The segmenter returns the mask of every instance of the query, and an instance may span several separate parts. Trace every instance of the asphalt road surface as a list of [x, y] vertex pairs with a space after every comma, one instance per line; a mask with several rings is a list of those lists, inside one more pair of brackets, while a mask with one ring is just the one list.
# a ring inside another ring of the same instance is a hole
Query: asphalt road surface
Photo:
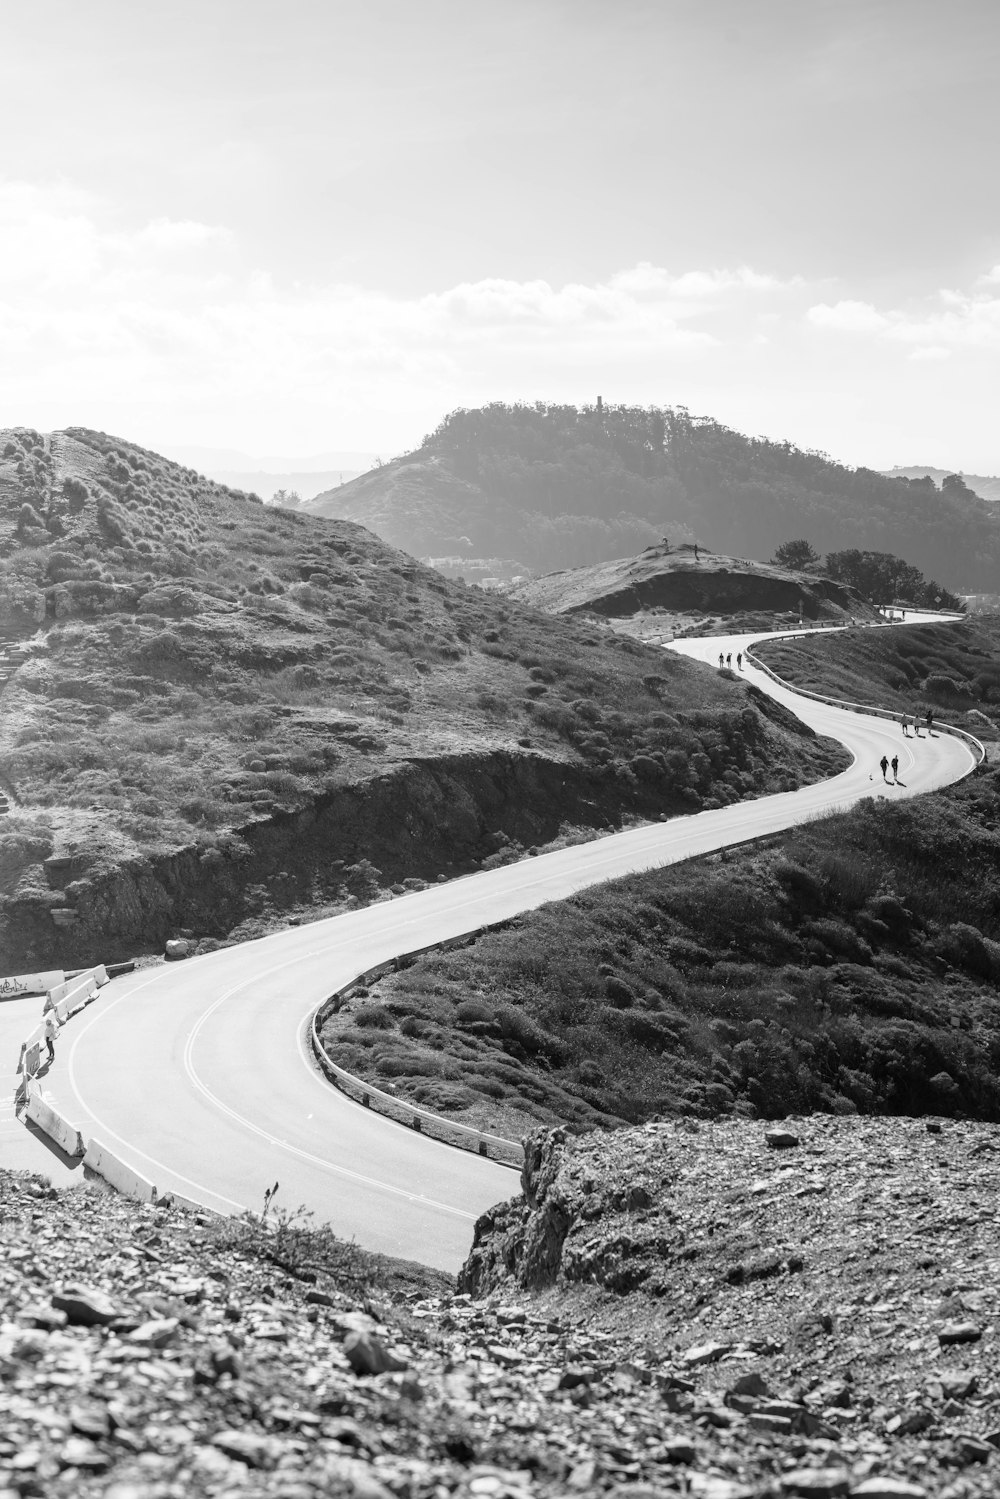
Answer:
[[[469, 931], [604, 880], [665, 864], [782, 829], [871, 796], [910, 796], [958, 780], [972, 768], [972, 751], [951, 735], [904, 739], [898, 724], [816, 704], [777, 687], [748, 665], [743, 673], [821, 733], [842, 740], [855, 757], [850, 770], [817, 785], [639, 828], [493, 870], [181, 963], [155, 967], [116, 980], [60, 1034], [55, 1064], [42, 1079], [43, 1093], [67, 1117], [156, 1183], [226, 1212], [262, 1208], [265, 1189], [279, 1180], [278, 1206], [309, 1209], [314, 1219], [367, 1247], [454, 1271], [467, 1253], [475, 1219], [485, 1208], [519, 1190], [511, 1169], [429, 1139], [357, 1106], [320, 1077], [306, 1054], [307, 1020], [321, 1000], [360, 972], [396, 954]], [[0, 1165], [44, 1170], [58, 1185], [81, 1175], [17, 1122], [7, 1104], [0, 1114]], [[9, 1098], [21, 1040], [38, 1016], [41, 1000], [0, 1004], [0, 1049], [10, 1061]], [[715, 666], [720, 650], [737, 652], [758, 635], [676, 642], [674, 649]], [[900, 755], [900, 785], [883, 785], [878, 765], [881, 755]]]

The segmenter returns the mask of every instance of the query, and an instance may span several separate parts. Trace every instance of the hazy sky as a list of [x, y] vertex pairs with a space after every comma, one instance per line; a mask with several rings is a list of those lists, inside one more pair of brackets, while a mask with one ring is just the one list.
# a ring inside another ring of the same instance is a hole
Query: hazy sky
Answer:
[[341, 447], [390, 454], [412, 445], [452, 407], [513, 398], [681, 404], [734, 425], [876, 466], [914, 462], [1000, 473], [1000, 200], [995, 187], [1000, 101], [1000, 7], [995, 0], [405, 0], [31, 0], [5, 0], [0, 58], [0, 425], [93, 425], [154, 447], [190, 443], [300, 456]]

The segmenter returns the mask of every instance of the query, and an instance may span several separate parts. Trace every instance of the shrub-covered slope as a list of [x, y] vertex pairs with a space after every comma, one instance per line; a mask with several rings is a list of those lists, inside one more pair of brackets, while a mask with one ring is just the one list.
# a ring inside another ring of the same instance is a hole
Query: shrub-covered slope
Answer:
[[304, 507], [316, 514], [346, 517], [368, 525], [386, 540], [418, 555], [508, 559], [513, 570], [548, 571], [632, 555], [667, 534], [672, 542], [697, 540], [719, 552], [765, 559], [790, 538], [806, 537], [820, 553], [853, 547], [897, 554], [955, 591], [993, 589], [1000, 561], [1000, 513], [962, 485], [944, 490], [845, 466], [787, 443], [743, 436], [710, 419], [693, 418], [682, 409], [493, 404], [485, 408], [452, 412], [418, 449], [342, 487], [318, 496]]
[[868, 801], [851, 813], [791, 831], [767, 848], [724, 854], [610, 884], [526, 915], [459, 951], [429, 955], [355, 999], [326, 1025], [328, 1049], [346, 1066], [428, 1106], [519, 1133], [530, 1120], [588, 1126], [680, 1113], [781, 1115], [805, 1109], [913, 1114], [928, 1111], [1000, 1120], [1000, 771], [990, 770], [959, 787], [911, 802]]
[[531, 845], [554, 835], [566, 818], [603, 826], [626, 808], [653, 815], [788, 784], [790, 774], [816, 777], [835, 763], [828, 748], [736, 683], [583, 624], [558, 621], [446, 580], [351, 523], [324, 521], [271, 509], [127, 443], [74, 428], [47, 438], [30, 431], [0, 432], [0, 629], [26, 646], [26, 655], [2, 690], [0, 781], [15, 797], [15, 812], [0, 823], [0, 965], [61, 955], [73, 960], [165, 936], [178, 924], [218, 939], [253, 912], [278, 913], [371, 893], [379, 867], [392, 879], [432, 876], [446, 864], [474, 862], [495, 852], [501, 833]]
[[980, 738], [992, 739], [996, 736], [995, 720], [1000, 707], [1000, 616], [976, 616], [954, 624], [908, 625], [904, 627], [819, 634], [784, 642], [765, 642], [756, 648], [761, 660], [796, 687], [876, 706], [891, 707], [923, 717], [928, 710], [962, 726]]

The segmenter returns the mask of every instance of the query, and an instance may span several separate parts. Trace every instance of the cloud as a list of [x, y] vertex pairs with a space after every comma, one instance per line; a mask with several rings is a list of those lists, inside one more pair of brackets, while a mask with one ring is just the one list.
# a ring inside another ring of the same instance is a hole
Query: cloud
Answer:
[[881, 311], [868, 302], [842, 300], [832, 305], [823, 303], [812, 306], [806, 312], [806, 321], [818, 329], [861, 336], [870, 335], [885, 343], [910, 346], [910, 359], [920, 361], [946, 359], [952, 352], [1000, 349], [1000, 292], [992, 288], [1000, 286], [1000, 267], [996, 267], [976, 279], [973, 291], [945, 288], [905, 306]]
[[853, 300], [842, 300], [833, 305], [822, 303], [810, 307], [805, 316], [813, 326], [848, 333], [861, 333], [880, 332], [889, 326], [889, 319], [882, 314], [871, 304]]
[[783, 282], [745, 267], [672, 272], [647, 260], [604, 277], [555, 285], [544, 279], [482, 278], [421, 295], [399, 298], [350, 282], [307, 286], [279, 283], [265, 267], [247, 270], [233, 236], [218, 225], [160, 217], [134, 227], [115, 222], [109, 204], [61, 184], [0, 183], [0, 396], [14, 400], [33, 390], [72, 399], [75, 391], [141, 394], [150, 399], [238, 401], [241, 392], [272, 393], [276, 402], [384, 399], [390, 388], [479, 386], [520, 377], [576, 376], [581, 368], [620, 369], [709, 356], [730, 333], [719, 324], [720, 314], [750, 316]]

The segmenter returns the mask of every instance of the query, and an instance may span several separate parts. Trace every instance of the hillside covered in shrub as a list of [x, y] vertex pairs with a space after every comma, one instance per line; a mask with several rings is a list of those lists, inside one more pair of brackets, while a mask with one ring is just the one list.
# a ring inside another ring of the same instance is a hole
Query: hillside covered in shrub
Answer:
[[554, 836], [565, 819], [603, 827], [627, 810], [649, 815], [723, 802], [826, 774], [840, 755], [739, 683], [585, 624], [554, 620], [440, 576], [351, 523], [323, 521], [267, 507], [141, 449], [98, 433], [74, 429], [47, 437], [26, 430], [0, 432], [0, 631], [25, 649], [24, 659], [2, 690], [0, 778], [15, 807], [0, 823], [0, 956], [27, 965], [62, 952], [71, 961], [159, 941], [179, 924], [215, 941], [254, 914], [266, 921], [317, 911], [405, 878], [433, 878], [445, 867], [473, 867], [511, 836], [530, 846]]
[[764, 559], [791, 537], [807, 536], [820, 552], [858, 549], [897, 554], [955, 592], [993, 589], [1000, 560], [1000, 513], [961, 483], [940, 490], [931, 482], [891, 478], [864, 468], [854, 469], [786, 442], [744, 436], [709, 418], [695, 418], [682, 408], [499, 404], [453, 412], [413, 451], [335, 490], [317, 496], [304, 507], [312, 513], [358, 520], [392, 543], [420, 556], [506, 559], [507, 571], [544, 572], [632, 555], [667, 535], [671, 542], [696, 541], [720, 553]]
[[534, 1122], [590, 1127], [682, 1114], [780, 1117], [790, 1112], [945, 1114], [1000, 1121], [1000, 770], [991, 769], [952, 789], [907, 802], [868, 801], [852, 812], [790, 831], [761, 848], [730, 852], [614, 882], [528, 914], [456, 951], [427, 955], [351, 1001], [326, 1023], [327, 1047], [343, 1066], [426, 1106], [516, 1136]]
[[981, 739], [994, 739], [1000, 704], [1000, 616], [976, 615], [958, 623], [917, 625], [810, 635], [791, 641], [768, 641], [755, 648], [759, 658], [794, 686], [852, 701], [925, 716], [928, 710], [967, 729]]

